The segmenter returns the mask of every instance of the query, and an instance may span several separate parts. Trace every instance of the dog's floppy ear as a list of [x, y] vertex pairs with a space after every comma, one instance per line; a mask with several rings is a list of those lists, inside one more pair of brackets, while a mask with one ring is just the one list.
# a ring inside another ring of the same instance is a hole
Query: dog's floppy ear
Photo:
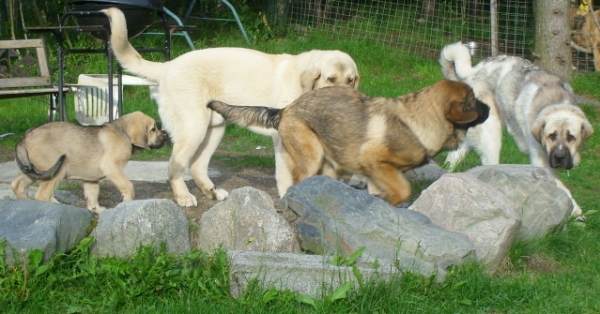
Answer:
[[358, 89], [360, 80], [360, 77], [357, 73], [356, 76], [354, 78], [353, 85], [352, 83], [352, 88], [357, 89]]
[[582, 125], [582, 143], [586, 141], [594, 132], [592, 125], [585, 119], [584, 118]]
[[464, 124], [469, 123], [475, 121], [478, 117], [478, 113], [474, 110], [471, 109], [465, 110], [466, 108], [465, 104], [461, 101], [455, 100], [451, 100], [447, 108], [445, 113], [445, 117], [447, 120], [457, 124]]
[[546, 120], [544, 116], [539, 116], [534, 122], [531, 128], [531, 133], [537, 142], [541, 143], [542, 141], [542, 133], [544, 129], [546, 124]]
[[132, 145], [137, 147], [146, 149], [150, 149], [148, 142], [148, 132], [154, 127], [155, 121], [141, 112], [138, 111], [128, 115], [123, 116], [127, 118], [125, 127], [125, 131], [129, 138]]
[[301, 73], [300, 81], [303, 93], [309, 92], [310, 91], [314, 89], [314, 85], [316, 81], [320, 78], [321, 74], [321, 69], [319, 65], [320, 64], [312, 64], [306, 69]]

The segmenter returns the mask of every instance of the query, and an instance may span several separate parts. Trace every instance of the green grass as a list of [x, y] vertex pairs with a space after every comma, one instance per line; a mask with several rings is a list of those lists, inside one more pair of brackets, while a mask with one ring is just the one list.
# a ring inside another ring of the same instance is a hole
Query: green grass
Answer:
[[[153, 253], [148, 249], [142, 249], [136, 258], [126, 261], [111, 258], [100, 260], [87, 255], [86, 243], [67, 255], [59, 255], [45, 266], [35, 261], [15, 268], [0, 267], [0, 313], [66, 312], [71, 313], [172, 313], [187, 312], [212, 313], [400, 313], [600, 313], [600, 299], [596, 296], [600, 288], [600, 240], [600, 215], [590, 215], [584, 225], [570, 221], [561, 229], [536, 242], [514, 244], [501, 272], [493, 275], [486, 274], [476, 265], [463, 265], [452, 270], [444, 283], [436, 283], [428, 278], [408, 274], [401, 278], [391, 278], [390, 282], [369, 285], [359, 291], [352, 288], [338, 298], [329, 297], [322, 300], [310, 300], [286, 291], [262, 291], [252, 287], [241, 299], [235, 300], [228, 295], [227, 262], [220, 254], [215, 255], [194, 251], [181, 257]], [[325, 35], [314, 32], [307, 35], [291, 35], [286, 39], [258, 40], [260, 34], [253, 33], [255, 41], [253, 48], [273, 53], [296, 53], [310, 49], [340, 49], [352, 55], [358, 64], [361, 77], [360, 90], [369, 95], [391, 97], [415, 91], [443, 78], [435, 60], [423, 60], [394, 48], [373, 48], [370, 42], [342, 41], [336, 44]], [[586, 143], [582, 151], [582, 162], [578, 168], [558, 173], [585, 211], [600, 209], [600, 161], [600, 137], [596, 133]], [[227, 130], [222, 146], [226, 152], [217, 154], [216, 160], [240, 167], [255, 165], [273, 168], [273, 159], [263, 153], [272, 147], [271, 139], [231, 125]], [[17, 135], [0, 140], [2, 146], [13, 147], [25, 130], [45, 122], [46, 102], [44, 97], [0, 100], [0, 134], [13, 132]], [[125, 112], [141, 110], [158, 119], [156, 108], [144, 91], [126, 91]], [[572, 85], [577, 92], [600, 100], [600, 74], [576, 75]], [[501, 162], [524, 164], [529, 162], [529, 157], [519, 151], [511, 137], [504, 134]], [[198, 45], [225, 46], [246, 46], [239, 33], [219, 35]], [[596, 130], [600, 133], [600, 108], [585, 104], [583, 109]], [[165, 148], [136, 156], [143, 159], [167, 159], [171, 148]], [[458, 170], [465, 170], [481, 164], [476, 154], [470, 153]], [[103, 73], [100, 58], [89, 61], [81, 60], [91, 70], [84, 73]], [[184, 42], [176, 43], [174, 56], [185, 52]], [[266, 147], [265, 151], [256, 152], [256, 146]], [[435, 160], [443, 161], [444, 153]]]

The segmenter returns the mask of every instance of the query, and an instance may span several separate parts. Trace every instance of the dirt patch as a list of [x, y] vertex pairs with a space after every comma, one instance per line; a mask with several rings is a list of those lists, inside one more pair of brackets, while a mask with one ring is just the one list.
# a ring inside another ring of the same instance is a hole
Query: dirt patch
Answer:
[[[222, 175], [211, 178], [217, 187], [224, 189], [230, 192], [234, 189], [247, 186], [251, 186], [269, 193], [274, 201], [276, 208], [280, 207], [278, 200], [279, 198], [276, 187], [275, 172], [274, 168], [250, 167], [245, 167], [239, 170], [235, 170], [221, 163], [211, 163], [210, 168], [219, 171]], [[136, 195], [135, 199], [154, 199], [154, 198], [174, 200], [173, 192], [169, 183], [157, 183], [149, 182], [133, 181]], [[198, 205], [194, 207], [181, 207], [188, 218], [197, 222], [204, 213], [218, 203], [218, 201], [206, 198], [193, 181], [187, 181], [186, 183], [190, 191], [197, 199]], [[122, 200], [119, 191], [108, 181], [101, 182], [101, 191], [99, 197], [99, 203], [103, 206], [109, 208], [114, 207]], [[73, 204], [76, 206], [85, 207], [82, 189], [76, 190], [70, 190], [82, 198], [81, 203]]]

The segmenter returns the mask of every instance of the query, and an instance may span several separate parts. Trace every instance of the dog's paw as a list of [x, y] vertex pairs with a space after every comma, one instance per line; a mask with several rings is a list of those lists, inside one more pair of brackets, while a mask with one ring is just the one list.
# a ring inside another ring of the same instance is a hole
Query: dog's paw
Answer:
[[177, 196], [176, 199], [177, 204], [182, 207], [188, 207], [197, 206], [197, 200], [195, 196], [188, 192], [187, 195], [181, 196]]
[[222, 189], [215, 189], [214, 192], [214, 198], [219, 201], [223, 201], [224, 200], [228, 197], [229, 193], [226, 190]]
[[570, 216], [579, 217], [583, 216], [583, 212], [581, 208], [575, 202], [573, 208], [573, 209]]
[[101, 206], [97, 206], [93, 208], [89, 208], [89, 210], [90, 210], [94, 213], [98, 215], [100, 215], [105, 209], [106, 211], [106, 208]]

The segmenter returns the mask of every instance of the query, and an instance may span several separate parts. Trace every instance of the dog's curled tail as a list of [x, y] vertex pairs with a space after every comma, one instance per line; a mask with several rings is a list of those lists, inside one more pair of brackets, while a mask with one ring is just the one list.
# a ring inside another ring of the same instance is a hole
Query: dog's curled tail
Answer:
[[265, 107], [243, 106], [234, 106], [218, 101], [210, 101], [207, 106], [211, 109], [222, 115], [227, 121], [232, 122], [244, 127], [257, 127], [271, 129], [278, 129], [281, 115], [281, 109]]
[[470, 53], [467, 47], [460, 42], [459, 42], [445, 46], [442, 50], [439, 62], [442, 68], [443, 75], [447, 79], [455, 81], [464, 81], [467, 77], [471, 76], [476, 72], [472, 66]]
[[152, 62], [144, 59], [130, 43], [128, 39], [128, 32], [126, 19], [122, 11], [114, 7], [100, 10], [109, 18], [111, 27], [110, 43], [113, 52], [122, 67], [129, 72], [152, 81], [158, 82], [165, 68], [165, 63], [156, 62]]
[[62, 166], [67, 155], [62, 155], [54, 165], [46, 171], [42, 171], [36, 168], [31, 162], [28, 156], [27, 150], [24, 146], [19, 143], [16, 148], [15, 155], [15, 159], [18, 166], [22, 172], [28, 176], [37, 180], [46, 180], [51, 179]]

